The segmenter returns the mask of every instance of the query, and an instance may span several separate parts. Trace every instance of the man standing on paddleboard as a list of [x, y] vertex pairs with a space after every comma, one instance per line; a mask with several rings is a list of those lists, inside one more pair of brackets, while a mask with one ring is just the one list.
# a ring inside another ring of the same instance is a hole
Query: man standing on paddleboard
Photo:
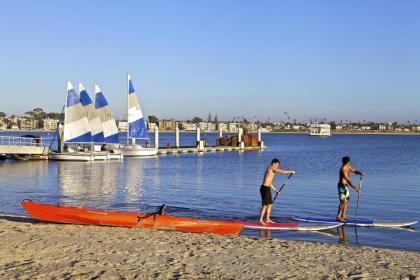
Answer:
[[349, 197], [349, 193], [348, 186], [351, 186], [355, 191], [359, 193], [361, 191], [360, 188], [355, 185], [350, 179], [350, 172], [358, 175], [363, 176], [363, 173], [356, 170], [351, 166], [350, 161], [350, 157], [346, 156], [341, 159], [343, 164], [340, 169], [339, 176], [338, 188], [338, 192], [340, 203], [338, 209], [336, 220], [340, 221], [344, 221], [347, 219], [346, 215], [346, 211], [348, 207]]
[[[280, 161], [276, 158], [271, 161], [271, 165], [267, 167], [264, 176], [263, 183], [260, 188], [260, 192], [262, 201], [262, 206], [260, 212], [260, 218], [259, 220], [260, 224], [265, 225], [268, 223], [275, 223], [270, 219], [270, 215], [272, 206], [272, 197], [271, 190], [272, 190], [278, 193], [279, 191], [274, 187], [273, 182], [274, 177], [276, 173], [287, 174], [295, 174], [295, 171], [291, 170], [285, 170], [279, 169]], [[266, 213], [266, 219], [264, 223], [264, 217]]]

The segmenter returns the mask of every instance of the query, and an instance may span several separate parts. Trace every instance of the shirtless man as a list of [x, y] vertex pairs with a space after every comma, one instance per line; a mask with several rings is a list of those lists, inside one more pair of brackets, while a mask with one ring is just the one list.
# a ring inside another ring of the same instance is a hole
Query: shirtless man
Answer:
[[[278, 193], [278, 190], [274, 187], [273, 182], [274, 177], [276, 173], [287, 174], [295, 174], [295, 171], [289, 170], [285, 170], [279, 169], [280, 161], [277, 159], [273, 159], [270, 166], [266, 170], [264, 175], [263, 184], [261, 185], [260, 192], [262, 200], [262, 206], [260, 212], [260, 218], [259, 220], [260, 224], [265, 225], [268, 223], [275, 223], [270, 219], [270, 215], [272, 206], [272, 197], [271, 190], [272, 190]], [[266, 217], [265, 223], [263, 220], [265, 213]]]
[[349, 193], [348, 186], [350, 186], [358, 193], [362, 190], [358, 187], [351, 181], [349, 176], [350, 172], [358, 175], [363, 176], [363, 173], [356, 170], [351, 166], [350, 161], [350, 157], [346, 156], [341, 159], [343, 164], [340, 170], [339, 175], [338, 190], [339, 198], [340, 202], [336, 218], [339, 221], [344, 221], [348, 218], [346, 216], [346, 212], [348, 205], [349, 197]]

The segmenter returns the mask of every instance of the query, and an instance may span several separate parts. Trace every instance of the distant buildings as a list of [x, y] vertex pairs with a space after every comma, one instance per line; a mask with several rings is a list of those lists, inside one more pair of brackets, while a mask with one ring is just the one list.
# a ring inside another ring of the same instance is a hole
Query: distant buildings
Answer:
[[175, 130], [176, 124], [176, 122], [172, 119], [170, 120], [162, 120], [158, 121], [158, 124], [159, 130]]
[[3, 118], [0, 118], [0, 130], [6, 130], [7, 128], [7, 124]]
[[39, 124], [38, 120], [32, 118], [28, 118], [22, 117], [20, 118], [19, 119], [19, 129], [22, 130], [31, 131], [36, 130], [39, 128]]
[[43, 126], [44, 130], [55, 131], [57, 129], [57, 125], [58, 121], [59, 120], [53, 119], [48, 118], [43, 120]]
[[121, 131], [127, 131], [128, 129], [128, 122], [126, 121], [118, 121], [118, 130]]
[[203, 131], [216, 131], [216, 124], [207, 122], [201, 122], [200, 121], [199, 126], [202, 132]]
[[154, 131], [157, 126], [157, 125], [158, 124], [149, 122], [147, 126], [148, 131]]
[[224, 123], [223, 124], [222, 122], [218, 124], [219, 130], [224, 131], [222, 132], [227, 132], [228, 130], [228, 124]]
[[197, 129], [197, 125], [195, 123], [187, 122], [181, 122], [181, 126], [182, 130], [187, 131], [195, 131]]

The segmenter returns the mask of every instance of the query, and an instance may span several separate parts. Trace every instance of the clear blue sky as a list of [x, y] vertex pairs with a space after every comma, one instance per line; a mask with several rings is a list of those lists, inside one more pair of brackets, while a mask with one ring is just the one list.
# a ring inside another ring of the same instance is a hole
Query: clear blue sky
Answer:
[[286, 110], [292, 119], [307, 120], [313, 118], [368, 120], [420, 120], [420, 1], [377, 1], [371, 0], [335, 1], [276, 1], [213, 0], [209, 1], [17, 1], [0, 1], [0, 111], [18, 114], [39, 106], [48, 111], [60, 111], [65, 99], [66, 81], [71, 80], [76, 87], [78, 80], [83, 81], [92, 95], [95, 80], [106, 95], [117, 116], [124, 116], [126, 73], [130, 72], [146, 115], [154, 114], [161, 118], [187, 119], [197, 115], [206, 118], [209, 112], [218, 113], [220, 119], [230, 119], [235, 116], [244, 116], [249, 119], [280, 120]]

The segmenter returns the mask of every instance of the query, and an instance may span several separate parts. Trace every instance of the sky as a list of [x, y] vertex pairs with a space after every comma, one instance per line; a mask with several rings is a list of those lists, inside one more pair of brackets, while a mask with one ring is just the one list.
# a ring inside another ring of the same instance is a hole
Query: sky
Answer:
[[48, 112], [60, 112], [65, 101], [67, 80], [71, 80], [75, 88], [80, 80], [92, 96], [95, 81], [106, 96], [117, 118], [124, 118], [126, 114], [126, 75], [130, 72], [145, 115], [155, 115], [161, 118], [192, 119], [195, 115], [206, 119], [209, 112], [226, 121], [241, 115], [249, 119], [280, 121], [286, 118], [304, 120], [325, 118], [329, 120], [420, 121], [420, 1], [359, 0], [345, 1], [332, 0], [306, 1], [297, 0], [281, 1], [216, 0], [91, 1], [12, 1], [0, 0], [0, 110], [10, 114], [21, 114], [39, 106]]

